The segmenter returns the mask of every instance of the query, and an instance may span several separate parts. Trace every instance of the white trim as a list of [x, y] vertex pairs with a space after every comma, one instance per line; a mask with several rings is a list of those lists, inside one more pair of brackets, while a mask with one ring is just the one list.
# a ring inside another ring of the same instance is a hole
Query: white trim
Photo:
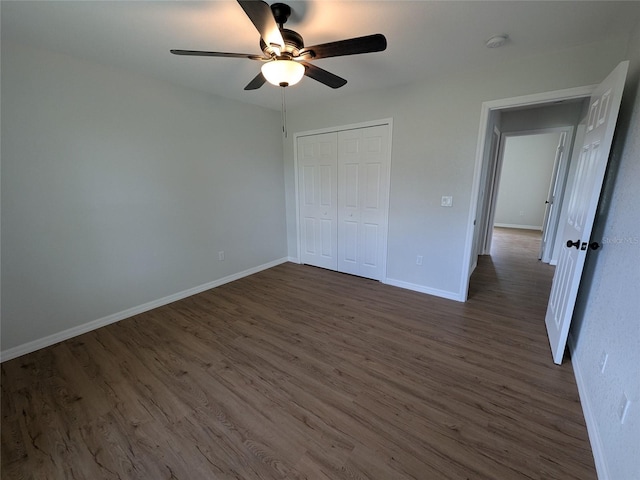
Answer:
[[478, 257], [478, 255], [474, 255], [474, 260], [470, 268], [470, 271], [469, 276], [471, 276], [477, 267], [478, 263], [477, 259]]
[[387, 279], [387, 273], [388, 248], [389, 228], [389, 217], [391, 198], [391, 181], [393, 158], [393, 118], [386, 118], [382, 124], [388, 124], [388, 157], [387, 170], [386, 185], [383, 186], [386, 188], [387, 195], [384, 215], [385, 227], [383, 233], [384, 251], [382, 261], [381, 279]]
[[485, 156], [484, 152], [486, 140], [486, 131], [488, 127], [490, 109], [487, 102], [483, 102], [481, 109], [478, 138], [476, 153], [476, 158], [470, 198], [470, 206], [467, 224], [471, 224], [471, 229], [467, 228], [463, 258], [460, 291], [460, 296], [466, 301], [468, 294], [468, 290], [471, 273], [471, 257], [476, 256], [476, 252], [472, 252], [478, 202], [478, 196], [480, 185], [483, 161]]
[[603, 446], [597, 425], [596, 418], [587, 394], [586, 385], [583, 379], [581, 370], [580, 363], [575, 360], [576, 343], [574, 335], [569, 334], [568, 344], [571, 355], [571, 361], [578, 390], [580, 402], [584, 416], [597, 474], [598, 480], [609, 480], [610, 478], [605, 458], [604, 450]]
[[[479, 188], [485, 187], [485, 191], [491, 192], [487, 197], [486, 205], [487, 209], [486, 226], [484, 240], [482, 254], [490, 255], [492, 249], [493, 235], [493, 227], [495, 222], [500, 186], [502, 179], [502, 171], [504, 163], [506, 144], [504, 132], [499, 134], [498, 146], [495, 159], [492, 157], [486, 157], [486, 151], [484, 158], [483, 165], [481, 165], [481, 176], [479, 182]], [[490, 176], [482, 177], [482, 171], [485, 167]], [[493, 126], [494, 134], [497, 130], [495, 125]], [[484, 208], [485, 204], [480, 207]], [[476, 224], [473, 229], [477, 228]], [[468, 274], [470, 279], [471, 273]]]
[[[492, 133], [487, 132], [488, 137], [491, 136], [489, 145], [485, 144], [486, 150], [484, 154], [486, 159], [482, 166], [479, 184], [484, 187], [484, 192], [482, 195], [482, 199], [478, 198], [478, 206], [481, 210], [476, 212], [476, 217], [474, 221], [474, 237], [475, 249], [473, 253], [473, 265], [469, 272], [469, 278], [476, 267], [478, 255], [489, 255], [491, 251], [491, 246], [493, 238], [493, 223], [495, 220], [495, 205], [497, 202], [497, 192], [499, 185], [502, 166], [504, 143], [502, 133], [494, 121], [489, 120], [491, 126], [487, 130], [492, 129]], [[496, 141], [495, 147], [491, 144]], [[479, 226], [477, 222], [481, 222]]]
[[589, 85], [565, 89], [507, 98], [484, 102], [483, 107], [486, 105], [489, 110], [497, 110], [514, 107], [521, 107], [533, 105], [542, 104], [559, 100], [570, 100], [590, 97], [597, 86], [597, 84]]
[[239, 272], [208, 283], [185, 290], [111, 315], [74, 327], [59, 332], [0, 352], [0, 363], [21, 356], [102, 327], [171, 303], [205, 291], [276, 266], [287, 262], [288, 258], [281, 258], [268, 263]]
[[301, 263], [301, 242], [300, 219], [299, 190], [299, 178], [298, 165], [298, 133], [294, 133], [293, 144], [294, 173], [294, 194], [295, 216], [296, 242], [296, 254], [298, 261], [297, 263]]
[[287, 261], [293, 263], [299, 264], [301, 263], [299, 257], [295, 257], [289, 256], [288, 258], [287, 256]]
[[512, 224], [494, 223], [494, 227], [508, 228], [519, 229], [533, 230], [542, 231], [542, 226], [524, 225], [516, 224]]
[[389, 218], [391, 183], [391, 172], [393, 140], [393, 117], [381, 119], [325, 128], [294, 133], [293, 138], [294, 168], [294, 188], [296, 215], [295, 219], [297, 251], [297, 258], [296, 263], [300, 263], [301, 238], [300, 225], [299, 192], [299, 184], [297, 146], [298, 138], [308, 136], [379, 126], [387, 125], [389, 137], [388, 153], [389, 157], [387, 183], [385, 186], [388, 192], [385, 216], [385, 229], [383, 235], [383, 239], [385, 250], [382, 261], [381, 278], [383, 282], [386, 277], [387, 270], [388, 244]]
[[559, 100], [566, 100], [590, 97], [597, 85], [591, 85], [521, 96], [483, 102], [481, 109], [476, 156], [471, 194], [463, 261], [460, 289], [460, 295], [465, 302], [468, 295], [469, 282], [472, 263], [471, 259], [473, 252], [474, 223], [476, 215], [481, 172], [484, 159], [484, 151], [489, 115], [490, 111], [514, 107], [521, 107], [552, 102]]
[[386, 278], [383, 283], [393, 286], [418, 292], [460, 302], [464, 302], [465, 300], [459, 293], [436, 289], [395, 279]]
[[299, 132], [294, 133], [294, 149], [297, 142], [297, 138], [301, 137], [334, 132], [358, 129], [376, 126], [389, 125], [391, 128], [393, 121], [393, 117], [357, 123], [337, 126], [327, 127], [319, 129]]
[[564, 125], [566, 126], [553, 127], [549, 127], [537, 129], [520, 130], [516, 131], [503, 132], [502, 135], [505, 137], [515, 137], [526, 136], [543, 135], [548, 133], [552, 133], [573, 132], [575, 125]]

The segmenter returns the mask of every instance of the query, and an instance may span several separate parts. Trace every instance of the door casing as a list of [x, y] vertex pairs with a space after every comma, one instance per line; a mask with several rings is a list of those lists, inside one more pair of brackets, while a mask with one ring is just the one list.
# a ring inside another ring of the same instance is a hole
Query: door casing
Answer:
[[591, 85], [535, 94], [483, 102], [481, 110], [475, 165], [466, 235], [463, 264], [463, 271], [468, 273], [461, 276], [460, 293], [460, 300], [465, 302], [468, 296], [470, 278], [476, 264], [477, 252], [473, 247], [475, 231], [479, 226], [476, 221], [479, 211], [479, 193], [482, 188], [481, 184], [483, 168], [487, 168], [486, 164], [491, 160], [486, 154], [486, 141], [491, 138], [491, 132], [487, 130], [491, 128], [489, 120], [491, 114], [509, 108], [514, 108], [530, 106], [541, 106], [545, 104], [552, 104], [559, 101], [589, 98], [597, 85]]

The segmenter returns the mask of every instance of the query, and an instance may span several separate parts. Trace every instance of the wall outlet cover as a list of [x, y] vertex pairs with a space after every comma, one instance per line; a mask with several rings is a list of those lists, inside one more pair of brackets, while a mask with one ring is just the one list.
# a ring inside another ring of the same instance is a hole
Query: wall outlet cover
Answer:
[[453, 197], [451, 196], [442, 196], [441, 201], [441, 206], [446, 207], [452, 207], [452, 201]]

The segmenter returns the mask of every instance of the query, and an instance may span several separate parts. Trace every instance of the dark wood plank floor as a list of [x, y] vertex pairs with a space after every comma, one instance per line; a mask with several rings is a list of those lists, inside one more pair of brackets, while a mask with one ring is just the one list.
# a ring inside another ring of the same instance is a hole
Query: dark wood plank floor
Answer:
[[463, 304], [383, 285], [376, 282], [305, 266], [285, 264], [2, 364], [2, 479], [318, 479], [596, 479], [594, 464], [570, 362], [558, 367], [552, 363], [542, 320], [553, 269], [536, 261], [536, 235], [525, 232], [503, 232], [496, 237], [494, 255], [482, 258], [474, 275], [469, 303]]

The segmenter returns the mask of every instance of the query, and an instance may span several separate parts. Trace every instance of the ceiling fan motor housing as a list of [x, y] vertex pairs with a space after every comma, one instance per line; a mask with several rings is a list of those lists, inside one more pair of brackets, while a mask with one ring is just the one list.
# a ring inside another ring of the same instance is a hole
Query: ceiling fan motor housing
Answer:
[[[282, 28], [281, 33], [285, 43], [284, 49], [279, 55], [287, 54], [292, 57], [298, 56], [300, 51], [304, 46], [303, 37], [295, 31]], [[260, 48], [267, 56], [271, 56], [274, 52], [273, 48], [265, 43], [261, 38], [260, 40]]]

